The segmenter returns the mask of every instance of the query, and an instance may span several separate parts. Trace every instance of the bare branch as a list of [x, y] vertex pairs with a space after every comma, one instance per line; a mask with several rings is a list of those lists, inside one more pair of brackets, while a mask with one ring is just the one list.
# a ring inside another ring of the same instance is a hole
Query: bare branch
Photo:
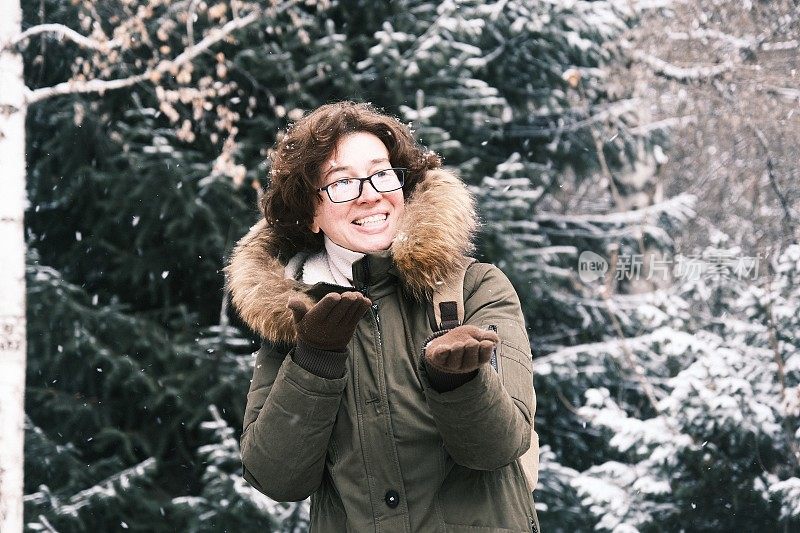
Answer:
[[675, 127], [681, 127], [696, 123], [697, 119], [697, 115], [683, 115], [685, 116], [672, 117], [639, 125], [639, 126], [630, 129], [630, 133], [634, 135], [647, 135], [653, 131]]
[[708, 66], [680, 67], [662, 60], [652, 55], [639, 51], [634, 51], [634, 57], [650, 67], [654, 72], [668, 78], [683, 82], [713, 79], [733, 69], [736, 65], [731, 61], [727, 61], [718, 65]]
[[40, 514], [38, 518], [42, 526], [46, 528], [46, 530], [50, 533], [59, 533], [46, 518], [46, 517]]
[[796, 100], [800, 100], [800, 90], [791, 88], [784, 87], [780, 87], [768, 86], [766, 88], [769, 93], [784, 97], [790, 99]]
[[672, 8], [677, 5], [689, 3], [687, 0], [630, 0], [629, 3], [632, 8], [637, 14], [649, 10], [657, 10], [667, 8]]
[[32, 27], [21, 33], [13, 39], [11, 44], [15, 46], [24, 41], [36, 35], [47, 33], [57, 34], [60, 38], [69, 40], [84, 48], [102, 51], [104, 52], [120, 46], [120, 42], [115, 40], [105, 41], [99, 41], [84, 36], [68, 27], [61, 24], [40, 24]]
[[757, 46], [754, 38], [742, 38], [712, 29], [704, 29], [700, 28], [685, 32], [667, 32], [667, 36], [673, 40], [689, 40], [694, 39], [703, 41], [711, 39], [725, 42], [738, 49], [752, 50]]
[[790, 50], [800, 47], [800, 41], [796, 40], [773, 42], [757, 42], [761, 39], [756, 39], [751, 36], [739, 37], [712, 29], [705, 29], [701, 28], [691, 30], [687, 32], [680, 32], [668, 31], [666, 36], [672, 40], [689, 40], [694, 39], [701, 40], [707, 40], [711, 39], [725, 42], [739, 49], [753, 50], [758, 49], [764, 51]]
[[754, 132], [766, 154], [766, 158], [767, 174], [772, 188], [778, 198], [784, 214], [783, 221], [790, 238], [791, 242], [797, 242], [795, 230], [795, 224], [792, 216], [790, 207], [787, 199], [780, 189], [775, 174], [774, 164], [770, 149], [766, 138], [759, 128], [753, 127]]
[[186, 27], [187, 37], [190, 45], [193, 46], [195, 45], [194, 33], [193, 20], [194, 22], [195, 11], [199, 0], [191, 0], [189, 7], [189, 13], [186, 19]]
[[196, 45], [188, 47], [174, 59], [161, 61], [154, 67], [141, 74], [114, 80], [100, 80], [78, 81], [72, 80], [58, 84], [52, 87], [38, 89], [28, 92], [27, 103], [31, 104], [52, 97], [66, 94], [87, 93], [102, 93], [106, 91], [131, 86], [144, 81], [157, 80], [161, 75], [190, 62], [195, 58], [234, 32], [249, 25], [259, 19], [262, 10], [257, 10], [245, 16], [230, 21], [220, 28], [212, 30]]
[[603, 149], [603, 142], [600, 135], [594, 127], [589, 128], [595, 145], [596, 153], [601, 170], [607, 181], [614, 204], [619, 209], [622, 205], [622, 198], [614, 180], [614, 177], [611, 172], [606, 160]]
[[786, 41], [771, 43], [763, 43], [760, 45], [760, 49], [765, 51], [788, 50], [796, 49], [800, 47], [800, 40], [789, 40], [791, 41]]

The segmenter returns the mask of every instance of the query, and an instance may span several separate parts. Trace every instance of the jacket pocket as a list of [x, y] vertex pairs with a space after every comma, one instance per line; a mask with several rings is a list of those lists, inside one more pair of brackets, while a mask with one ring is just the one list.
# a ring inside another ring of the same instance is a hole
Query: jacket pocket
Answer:
[[[532, 362], [529, 349], [525, 351], [514, 344], [513, 332], [503, 330], [507, 328], [495, 328], [502, 341], [496, 350], [497, 370], [503, 386], [521, 410], [528, 422], [532, 423], [532, 411], [535, 407], [533, 393]], [[508, 328], [514, 328], [510, 324]]]
[[445, 531], [504, 532], [530, 532], [529, 525], [533, 502], [519, 468], [514, 462], [495, 470], [475, 470], [453, 463], [437, 494], [437, 502], [440, 510]]

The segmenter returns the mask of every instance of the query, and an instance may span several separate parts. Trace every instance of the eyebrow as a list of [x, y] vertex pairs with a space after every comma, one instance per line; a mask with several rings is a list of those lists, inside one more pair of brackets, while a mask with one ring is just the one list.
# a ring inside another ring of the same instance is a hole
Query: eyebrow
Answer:
[[[323, 181], [331, 174], [338, 171], [342, 171], [347, 170], [352, 168], [348, 166], [339, 166], [331, 169], [326, 172], [322, 177]], [[389, 162], [389, 158], [382, 157], [381, 158], [373, 159], [368, 162], [372, 165], [381, 162]]]

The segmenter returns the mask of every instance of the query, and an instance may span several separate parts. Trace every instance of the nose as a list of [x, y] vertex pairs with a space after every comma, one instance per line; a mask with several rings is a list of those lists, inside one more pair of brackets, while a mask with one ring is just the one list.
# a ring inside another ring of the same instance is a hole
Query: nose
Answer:
[[382, 197], [382, 193], [378, 192], [374, 187], [370, 181], [364, 181], [361, 194], [357, 200], [358, 203], [367, 203], [379, 201]]

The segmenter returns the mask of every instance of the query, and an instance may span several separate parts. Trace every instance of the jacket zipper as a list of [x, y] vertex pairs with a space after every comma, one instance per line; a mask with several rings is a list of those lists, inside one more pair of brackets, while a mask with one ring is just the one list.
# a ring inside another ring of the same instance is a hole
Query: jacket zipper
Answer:
[[[492, 350], [492, 354], [490, 358], [490, 362], [495, 371], [499, 372], [496, 347]], [[496, 333], [497, 333], [497, 325], [490, 325], [486, 327], [488, 329]]]
[[373, 303], [371, 307], [372, 312], [375, 319], [376, 328], [377, 334], [377, 341], [380, 352], [382, 353], [382, 342], [381, 333], [380, 320], [378, 312], [378, 307], [377, 303]]
[[369, 269], [369, 258], [365, 257], [363, 261], [363, 265], [364, 279], [363, 286], [358, 290], [366, 297], [368, 297], [369, 291], [370, 270]]
[[[371, 309], [375, 322], [377, 334], [377, 341], [378, 347], [382, 355], [382, 344], [380, 324], [380, 319], [378, 313], [378, 307], [377, 303], [372, 303]], [[369, 291], [370, 270], [369, 267], [369, 258], [365, 257], [363, 264], [364, 276], [364, 285], [359, 289], [365, 297], [368, 297]]]
[[[371, 305], [370, 310], [374, 318], [375, 329], [377, 334], [376, 339], [378, 358], [383, 362], [383, 350], [381, 334], [380, 321], [377, 302]], [[381, 397], [379, 397], [374, 399], [375, 403], [373, 404], [377, 413], [381, 414], [382, 404]]]

